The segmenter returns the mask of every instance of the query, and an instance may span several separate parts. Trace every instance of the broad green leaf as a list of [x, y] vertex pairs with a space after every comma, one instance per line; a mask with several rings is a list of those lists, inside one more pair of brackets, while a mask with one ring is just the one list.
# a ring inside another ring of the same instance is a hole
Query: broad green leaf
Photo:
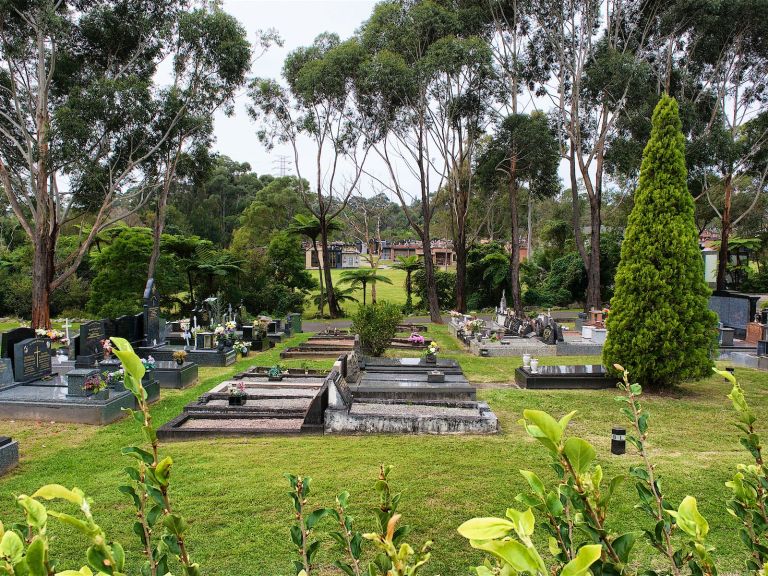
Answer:
[[82, 491], [78, 490], [79, 489], [70, 490], [59, 484], [52, 484], [41, 487], [31, 496], [34, 498], [42, 498], [46, 500], [61, 499], [68, 501], [80, 507], [82, 506], [84, 500]]
[[538, 432], [554, 444], [559, 445], [562, 435], [563, 430], [559, 423], [554, 418], [544, 411], [526, 409], [523, 413], [523, 418], [533, 424], [528, 426], [529, 433], [535, 437], [539, 438]]
[[519, 537], [528, 536], [534, 533], [535, 518], [531, 508], [529, 508], [524, 512], [509, 507], [506, 512], [506, 516], [514, 523], [515, 529]]
[[45, 566], [45, 557], [46, 553], [45, 546], [45, 542], [40, 536], [36, 536], [27, 548], [25, 559], [30, 576], [48, 576], [47, 570]]
[[26, 512], [27, 523], [34, 528], [41, 531], [45, 526], [47, 522], [47, 512], [43, 504], [32, 498], [26, 495], [22, 495], [17, 498], [18, 503]]
[[126, 373], [131, 375], [137, 383], [140, 383], [146, 372], [146, 370], [138, 355], [133, 350], [129, 342], [123, 338], [111, 337], [113, 344], [113, 352], [123, 365]]
[[63, 523], [72, 526], [84, 534], [90, 536], [97, 534], [100, 530], [87, 522], [68, 514], [54, 511], [49, 511], [48, 514]]
[[619, 536], [613, 540], [612, 545], [614, 550], [624, 564], [628, 563], [631, 550], [635, 542], [635, 536], [631, 533], [626, 533]]
[[9, 530], [3, 534], [3, 536], [0, 542], [0, 557], [8, 558], [11, 564], [15, 564], [19, 562], [23, 555], [23, 542], [16, 532]]
[[487, 517], [469, 519], [460, 525], [457, 529], [460, 535], [470, 540], [490, 540], [503, 538], [509, 535], [515, 528], [514, 524], [507, 519]]
[[707, 521], [699, 512], [697, 508], [697, 502], [695, 498], [691, 496], [686, 496], [681, 503], [677, 511], [668, 511], [669, 514], [675, 518], [679, 527], [690, 536], [702, 541], [709, 532], [709, 526]]
[[534, 493], [543, 498], [545, 493], [545, 488], [544, 484], [538, 476], [533, 472], [526, 470], [520, 470], [520, 473], [524, 476]]
[[571, 437], [566, 440], [563, 451], [574, 470], [576, 474], [582, 474], [587, 472], [596, 454], [594, 447], [586, 441], [577, 437]]
[[121, 449], [121, 454], [132, 456], [138, 459], [143, 461], [146, 465], [151, 465], [154, 463], [154, 459], [153, 455], [146, 451], [140, 448], [133, 446], [129, 447], [125, 447]]
[[584, 576], [588, 571], [590, 566], [600, 558], [602, 553], [602, 546], [598, 544], [582, 546], [578, 551], [576, 557], [563, 567], [560, 576]]
[[86, 566], [83, 566], [79, 571], [71, 570], [67, 570], [63, 572], [57, 572], [55, 576], [93, 576], [93, 572]]
[[540, 567], [526, 546], [515, 540], [507, 540], [502, 542], [494, 540], [483, 541], [475, 540], [471, 540], [470, 544], [474, 548], [486, 551], [505, 562], [518, 572], [528, 572], [533, 575], [540, 573]]
[[578, 412], [579, 411], [574, 410], [562, 417], [558, 422], [560, 426], [562, 431], [565, 431], [570, 421]]

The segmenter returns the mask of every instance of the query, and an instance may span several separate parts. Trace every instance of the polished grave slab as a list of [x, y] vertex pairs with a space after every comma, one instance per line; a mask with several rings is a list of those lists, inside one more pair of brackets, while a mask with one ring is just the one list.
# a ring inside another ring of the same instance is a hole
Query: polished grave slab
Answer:
[[515, 380], [519, 386], [531, 389], [606, 389], [615, 388], [618, 381], [617, 377], [609, 375], [602, 365], [556, 365], [554, 366], [538, 366], [535, 374], [530, 368], [520, 367], [515, 372]]

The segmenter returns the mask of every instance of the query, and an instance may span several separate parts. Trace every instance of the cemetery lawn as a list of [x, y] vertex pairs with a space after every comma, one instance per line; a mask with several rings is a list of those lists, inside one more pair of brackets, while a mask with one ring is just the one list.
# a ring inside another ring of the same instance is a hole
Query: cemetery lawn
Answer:
[[[623, 423], [612, 391], [529, 391], [510, 388], [479, 389], [478, 393], [498, 415], [502, 431], [496, 436], [317, 436], [214, 439], [163, 444], [161, 452], [174, 458], [172, 497], [175, 507], [191, 521], [188, 548], [206, 576], [256, 575], [291, 576], [294, 556], [288, 533], [292, 515], [284, 472], [298, 473], [314, 477], [309, 507], [333, 505], [334, 496], [345, 488], [351, 492], [351, 512], [362, 531], [373, 529], [372, 508], [378, 504], [373, 485], [381, 462], [395, 465], [390, 479], [403, 495], [400, 507], [404, 522], [415, 528], [408, 540], [418, 545], [431, 538], [436, 544], [424, 575], [462, 576], [482, 559], [454, 529], [472, 516], [502, 515], [526, 486], [519, 469], [534, 469], [547, 483], [554, 480], [544, 449], [525, 435], [517, 422], [524, 408], [538, 408], [559, 416], [578, 409], [570, 430], [594, 443], [607, 478], [623, 473], [639, 460], [635, 455], [613, 456], [609, 453], [611, 425]], [[720, 573], [741, 573], [746, 552], [736, 534], [737, 524], [724, 508], [724, 483], [732, 477], [737, 463], [750, 461], [739, 444], [726, 384], [715, 376], [668, 393], [643, 398], [651, 417], [649, 447], [669, 500], [677, 505], [685, 494], [695, 495], [711, 529], [708, 543], [715, 546]], [[47, 482], [81, 487], [94, 501], [94, 515], [110, 537], [124, 543], [130, 563], [128, 573], [137, 574], [141, 551], [131, 532], [132, 508], [117, 488], [126, 481], [122, 469], [128, 462], [119, 448], [141, 442], [141, 433], [127, 419], [103, 428], [66, 424], [0, 421], [0, 433], [21, 440], [21, 467], [0, 479], [0, 517], [6, 526], [22, 517], [11, 496], [31, 492]], [[249, 364], [270, 365], [277, 361], [279, 348], [252, 357], [230, 369], [202, 368], [200, 385], [181, 391], [164, 390], [152, 410], [156, 425], [178, 415], [184, 404]], [[444, 327], [431, 326], [428, 334], [442, 344], [442, 355], [459, 358], [470, 380], [496, 382], [509, 376], [519, 359], [472, 358], [463, 353]], [[639, 569], [655, 566], [657, 557], [642, 540], [639, 531], [651, 525], [634, 507], [634, 487], [627, 481], [619, 487], [608, 523], [612, 529], [637, 531], [639, 544], [634, 557]], [[759, 420], [760, 434], [768, 434], [768, 376], [755, 370], [737, 369], [736, 373]], [[51, 521], [52, 555], [62, 559], [59, 569], [81, 567], [85, 545], [73, 532]], [[323, 546], [317, 575], [339, 574], [330, 564], [337, 556], [328, 544]], [[282, 361], [285, 366], [329, 367], [330, 361]], [[543, 531], [537, 528], [538, 545], [546, 552]], [[304, 333], [284, 344], [294, 345], [309, 336]], [[541, 358], [542, 362], [563, 362], [563, 358]], [[53, 508], [74, 512], [58, 502]]]
[[[377, 295], [377, 301], [386, 301], [403, 305], [406, 301], [406, 294], [404, 286], [406, 277], [406, 272], [390, 268], [378, 268], [377, 273], [390, 279], [393, 284], [378, 283], [376, 287]], [[308, 298], [303, 315], [304, 319], [311, 319], [317, 312], [317, 308], [312, 302], [311, 298], [319, 294], [319, 290], [314, 290]], [[331, 269], [331, 275], [335, 287], [348, 288], [347, 284], [339, 284], [343, 272], [348, 271], [343, 269]], [[357, 308], [358, 302], [342, 302], [342, 308], [346, 316], [351, 315]], [[363, 299], [362, 288], [358, 287], [352, 294], [362, 305]], [[318, 270], [307, 270], [313, 279], [318, 280]], [[371, 289], [369, 284], [366, 288], [366, 301], [370, 303]], [[361, 270], [369, 268], [361, 265]], [[414, 296], [415, 301], [418, 298]]]

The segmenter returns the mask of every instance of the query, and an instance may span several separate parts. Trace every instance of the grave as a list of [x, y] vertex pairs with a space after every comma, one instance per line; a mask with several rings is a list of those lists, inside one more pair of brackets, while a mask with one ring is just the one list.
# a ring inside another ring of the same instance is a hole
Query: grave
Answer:
[[0, 436], [0, 477], [19, 465], [19, 447], [18, 442], [7, 436]]
[[198, 365], [192, 362], [185, 361], [181, 366], [175, 361], [155, 361], [154, 376], [161, 388], [181, 389], [195, 384], [198, 380]]
[[748, 324], [753, 320], [756, 314], [759, 296], [755, 296], [728, 291], [715, 291], [709, 299], [709, 308], [718, 314], [719, 320], [725, 328], [734, 328], [736, 338], [741, 339], [745, 339]]
[[538, 366], [535, 373], [530, 367], [519, 367], [515, 373], [515, 381], [521, 388], [538, 389], [604, 389], [615, 388], [618, 381], [616, 377], [610, 376], [602, 365], [556, 365], [554, 366]]
[[464, 433], [481, 434], [497, 433], [498, 420], [486, 403], [477, 401], [475, 388], [469, 384], [455, 361], [439, 359], [434, 363], [429, 363], [420, 358], [385, 359], [364, 357], [357, 367], [348, 365], [346, 369], [338, 362], [340, 372], [348, 376], [330, 382], [328, 407], [325, 413], [325, 433], [407, 433], [452, 434]]
[[[0, 388], [0, 419], [34, 420], [83, 423], [100, 425], [109, 423], [123, 416], [122, 408], [138, 408], [133, 395], [125, 390], [109, 389], [90, 396], [82, 386], [88, 376], [99, 375], [97, 366], [71, 370], [64, 374], [55, 374], [52, 370], [50, 339], [34, 337], [19, 340], [19, 337], [30, 334], [16, 330], [2, 335], [0, 339], [6, 346], [7, 357], [0, 362], [4, 367]], [[159, 387], [156, 382], [147, 382], [146, 387], [150, 402], [159, 397]]]
[[[169, 363], [174, 362], [173, 353], [180, 351], [187, 351], [187, 358], [184, 366], [174, 368], [173, 364], [164, 364], [163, 377], [166, 383], [186, 381], [190, 378], [196, 379], [198, 366], [227, 366], [235, 363], [236, 355], [230, 347], [220, 351], [214, 347], [196, 347], [192, 349], [185, 344], [174, 344], [166, 342], [166, 322], [160, 318], [159, 303], [160, 299], [153, 277], [147, 281], [143, 296], [144, 300], [142, 319], [144, 329], [143, 344], [135, 348], [137, 353], [144, 358], [151, 356], [158, 362]], [[171, 378], [166, 372], [182, 369], [187, 372], [191, 371], [195, 372], [194, 376], [187, 374]]]
[[75, 368], [81, 368], [92, 367], [99, 361], [103, 359], [103, 349], [102, 342], [106, 337], [104, 320], [99, 320], [95, 321], [85, 322], [80, 325], [79, 338], [76, 345]]
[[306, 341], [297, 346], [284, 349], [280, 354], [280, 358], [320, 358], [337, 357], [343, 353], [360, 352], [360, 340], [358, 335], [344, 335], [338, 336], [322, 335], [311, 337]]
[[[165, 440], [178, 440], [220, 436], [288, 435], [323, 431], [323, 416], [328, 396], [328, 375], [323, 372], [296, 370], [284, 375], [280, 381], [271, 381], [268, 375], [270, 367], [253, 367], [228, 381], [216, 385], [211, 390], [185, 406], [181, 414], [158, 429], [158, 437]], [[245, 397], [243, 405], [229, 405], [229, 389], [233, 386], [242, 388]]]

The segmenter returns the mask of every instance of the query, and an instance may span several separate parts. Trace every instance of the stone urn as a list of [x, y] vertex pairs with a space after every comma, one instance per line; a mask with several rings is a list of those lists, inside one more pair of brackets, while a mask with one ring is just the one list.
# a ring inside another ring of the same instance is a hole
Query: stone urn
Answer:
[[531, 373], [535, 374], [538, 373], [538, 367], [539, 363], [538, 359], [533, 358], [530, 362], [530, 369]]
[[523, 363], [523, 367], [529, 368], [531, 364], [531, 355], [527, 353], [523, 355], [522, 359]]

